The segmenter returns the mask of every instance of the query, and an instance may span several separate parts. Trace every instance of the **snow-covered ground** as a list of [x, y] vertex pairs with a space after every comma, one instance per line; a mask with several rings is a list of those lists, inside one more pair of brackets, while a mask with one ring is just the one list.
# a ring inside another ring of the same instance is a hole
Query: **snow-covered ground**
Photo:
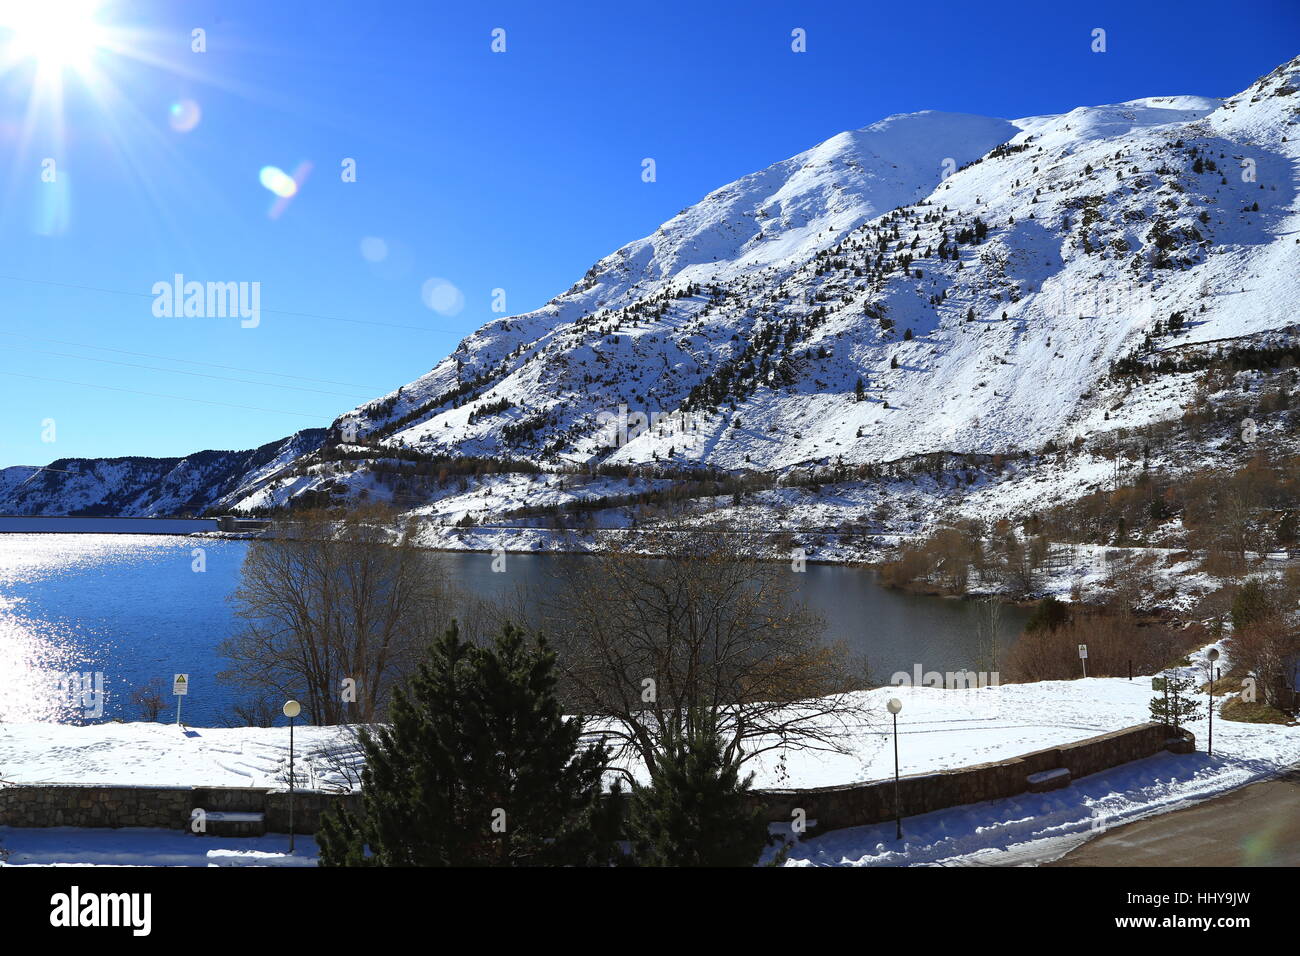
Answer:
[[[1300, 728], [1215, 721], [1213, 758], [1204, 753], [1207, 726], [1204, 718], [1188, 725], [1197, 737], [1198, 753], [1188, 756], [1161, 755], [1078, 780], [1064, 790], [954, 808], [907, 821], [903, 846], [894, 842], [892, 824], [839, 830], [800, 843], [790, 855], [790, 865], [1027, 862], [1057, 857], [1098, 830], [1268, 778], [1300, 760]], [[1131, 726], [1149, 719], [1150, 677], [1045, 682], [968, 690], [909, 687], [882, 688], [863, 693], [867, 721], [852, 738], [850, 753], [774, 752], [755, 762], [755, 787], [815, 787], [886, 778], [893, 774], [893, 750], [884, 703], [892, 696], [904, 701], [899, 723], [900, 772], [914, 774], [1002, 759]], [[134, 723], [93, 725], [9, 724], [0, 726], [0, 776], [7, 781], [181, 785], [278, 786], [287, 778], [288, 731], [282, 728], [213, 729]], [[123, 860], [171, 862], [257, 862], [262, 858], [238, 855], [242, 850], [276, 853], [261, 841], [224, 840], [217, 844], [171, 844], [164, 831], [142, 831], [113, 838], [90, 831], [44, 832], [0, 829], [0, 844], [15, 853], [10, 862], [51, 860], [106, 861], [123, 852]], [[300, 786], [348, 787], [339, 762], [355, 758], [346, 729], [301, 727], [294, 738]], [[286, 862], [272, 854], [265, 862]]]
[[[149, 722], [107, 723], [78, 726], [48, 723], [0, 724], [0, 779], [14, 783], [39, 783], [189, 786], [273, 787], [288, 785], [289, 728], [201, 728]], [[346, 728], [298, 726], [294, 732], [295, 776], [299, 787], [327, 789], [347, 788], [346, 776], [332, 754], [341, 749], [345, 760], [353, 754], [353, 740]]]
[[[893, 775], [893, 753], [885, 703], [892, 696], [905, 704], [899, 721], [901, 774], [915, 774], [997, 760], [1128, 727], [1149, 720], [1150, 677], [1040, 682], [959, 691], [928, 687], [885, 687], [862, 693], [864, 718], [842, 754], [803, 750], [771, 751], [752, 762], [756, 787], [819, 787], [886, 778]], [[288, 728], [198, 728], [139, 722], [78, 726], [42, 723], [0, 725], [0, 778], [15, 783], [56, 783], [274, 787], [287, 783]], [[327, 788], [350, 787], [339, 761], [355, 766], [354, 741], [345, 727], [297, 727], [295, 734], [295, 762], [299, 786]], [[1262, 760], [1280, 767], [1300, 760], [1300, 729], [1216, 721], [1215, 747], [1226, 757], [1254, 767]], [[1239, 785], [1254, 777], [1232, 776], [1223, 781], [1226, 786]], [[1189, 725], [1200, 741], [1206, 729], [1204, 720]]]

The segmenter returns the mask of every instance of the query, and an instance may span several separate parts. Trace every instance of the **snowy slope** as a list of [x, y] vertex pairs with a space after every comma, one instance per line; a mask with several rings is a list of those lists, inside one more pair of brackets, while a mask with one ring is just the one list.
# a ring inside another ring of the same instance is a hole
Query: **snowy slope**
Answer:
[[[363, 433], [401, 418], [479, 378], [494, 383], [482, 400], [505, 398], [516, 402], [519, 411], [469, 424], [471, 406], [419, 417], [392, 433], [390, 439], [428, 447], [455, 447], [467, 453], [497, 453], [505, 447], [499, 436], [504, 425], [532, 411], [560, 405], [575, 385], [565, 367], [590, 360], [601, 364], [583, 324], [592, 317], [633, 309], [668, 290], [691, 283], [724, 282], [763, 287], [778, 282], [817, 252], [883, 212], [927, 195], [943, 175], [945, 158], [958, 165], [973, 160], [1017, 132], [1007, 121], [959, 114], [928, 112], [890, 117], [864, 129], [842, 133], [805, 152], [721, 188], [666, 222], [654, 235], [628, 244], [595, 264], [577, 284], [537, 312], [494, 321], [459, 344], [455, 352], [420, 379], [356, 411]], [[630, 346], [653, 369], [652, 353], [659, 352], [670, 366], [695, 365], [683, 349], [652, 335], [653, 340]]]
[[[648, 236], [599, 261], [572, 289], [535, 313], [495, 321], [468, 338], [427, 376], [344, 417], [371, 438], [439, 453], [523, 456], [553, 462], [661, 462], [772, 469], [826, 462], [872, 462], [938, 450], [995, 452], [1073, 436], [1096, 403], [1111, 362], [1135, 349], [1159, 323], [1184, 312], [1183, 339], [1229, 338], [1287, 324], [1297, 294], [1296, 195], [1300, 61], [1293, 61], [1234, 97], [1160, 96], [1012, 121], [931, 112], [900, 116], [848, 133], [713, 192]], [[619, 447], [618, 415], [662, 415], [669, 424], [645, 430]]]

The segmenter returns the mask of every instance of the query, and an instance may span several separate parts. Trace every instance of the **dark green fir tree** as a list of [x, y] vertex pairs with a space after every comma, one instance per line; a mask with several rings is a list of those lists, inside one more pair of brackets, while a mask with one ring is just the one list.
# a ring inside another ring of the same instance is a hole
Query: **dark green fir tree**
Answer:
[[639, 866], [691, 867], [755, 866], [768, 840], [768, 829], [756, 805], [747, 797], [753, 774], [741, 779], [737, 759], [728, 759], [714, 726], [704, 719], [692, 722], [696, 727], [681, 739], [666, 744], [656, 762], [649, 786], [634, 786], [628, 807], [628, 835], [635, 861]]
[[520, 630], [507, 625], [491, 646], [481, 648], [465, 643], [454, 626], [434, 643], [406, 688], [395, 692], [388, 723], [361, 736], [365, 756], [360, 809], [326, 814], [318, 836], [322, 866], [453, 866], [602, 865], [618, 861], [618, 797], [603, 795], [601, 784], [609, 753], [603, 746], [582, 746], [582, 722], [564, 717], [555, 694], [555, 656], [540, 637], [530, 645]]

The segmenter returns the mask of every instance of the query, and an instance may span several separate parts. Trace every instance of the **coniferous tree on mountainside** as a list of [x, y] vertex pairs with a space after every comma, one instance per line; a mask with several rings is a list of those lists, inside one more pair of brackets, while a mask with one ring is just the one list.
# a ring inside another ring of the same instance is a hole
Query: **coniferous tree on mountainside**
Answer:
[[431, 648], [408, 687], [395, 693], [390, 722], [373, 733], [361, 732], [365, 758], [360, 811], [325, 815], [319, 835], [321, 865], [360, 866], [598, 865], [616, 861], [617, 797], [602, 795], [601, 783], [608, 755], [604, 746], [581, 747], [582, 722], [565, 718], [555, 697], [554, 656], [540, 636], [530, 648], [520, 630], [507, 625], [491, 647], [479, 648], [463, 642], [454, 624]]

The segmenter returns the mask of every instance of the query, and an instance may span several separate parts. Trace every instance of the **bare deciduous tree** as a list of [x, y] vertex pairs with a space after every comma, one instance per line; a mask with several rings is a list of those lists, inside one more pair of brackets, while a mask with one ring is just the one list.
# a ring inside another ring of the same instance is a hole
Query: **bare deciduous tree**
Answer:
[[976, 619], [977, 669], [990, 673], [998, 672], [1002, 649], [1003, 611], [1002, 600], [994, 595], [980, 599], [978, 606]]
[[336, 515], [319, 512], [299, 513], [278, 526], [276, 537], [252, 541], [243, 566], [241, 584], [232, 598], [245, 627], [220, 647], [232, 665], [220, 678], [264, 697], [298, 696], [312, 719], [321, 724], [370, 722], [382, 716], [391, 686], [406, 674], [423, 642], [446, 626], [446, 589], [434, 562], [413, 545], [411, 527], [398, 527], [392, 514], [379, 506]]
[[[845, 752], [849, 735], [861, 729], [865, 715], [853, 690], [865, 685], [865, 666], [857, 671], [843, 649], [822, 642], [823, 623], [793, 598], [795, 583], [789, 560], [772, 562], [767, 540], [758, 534], [693, 530], [640, 532], [594, 556], [574, 562], [561, 572], [559, 587], [544, 604], [548, 634], [557, 648], [566, 708], [588, 717], [605, 718], [618, 753], [636, 756], [652, 771], [667, 742], [684, 739], [710, 720], [716, 726], [728, 760], [746, 761], [764, 752], [789, 746]], [[645, 558], [643, 554], [671, 554], [668, 560]]]
[[1257, 700], [1269, 706], [1284, 710], [1294, 708], [1296, 696], [1293, 684], [1300, 660], [1300, 632], [1280, 618], [1270, 618], [1234, 633], [1228, 641], [1231, 652], [1254, 681]]

